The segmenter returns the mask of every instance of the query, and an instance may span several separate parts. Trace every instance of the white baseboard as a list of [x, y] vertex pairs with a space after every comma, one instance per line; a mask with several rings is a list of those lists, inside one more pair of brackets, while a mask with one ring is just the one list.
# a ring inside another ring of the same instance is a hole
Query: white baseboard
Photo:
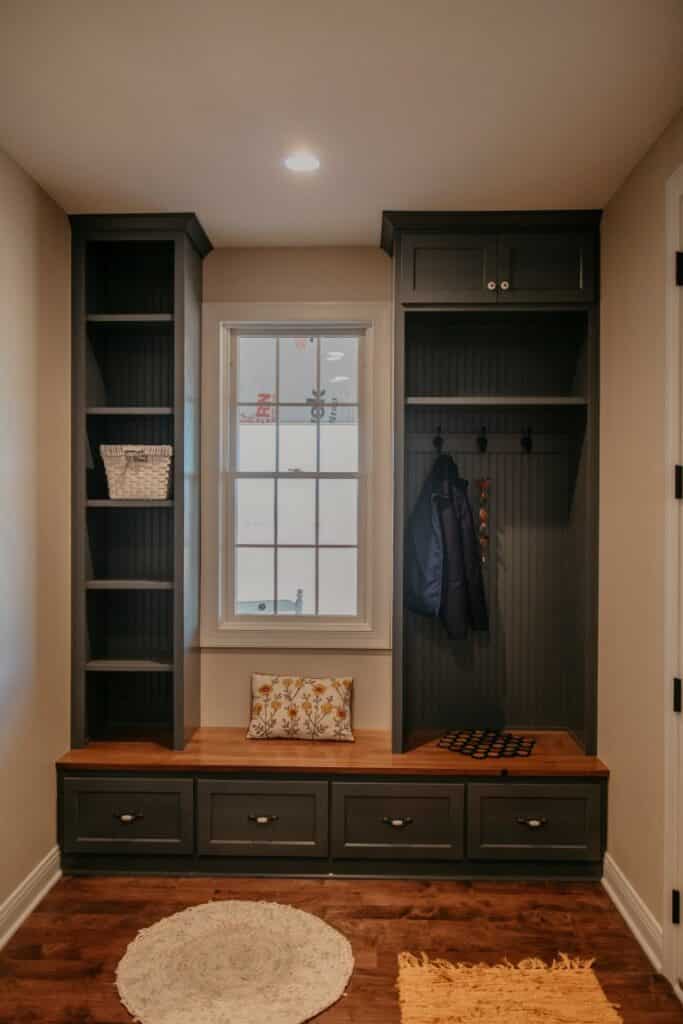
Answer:
[[656, 971], [661, 973], [663, 954], [663, 929], [630, 882], [609, 854], [605, 854], [602, 883], [608, 894], [650, 961]]
[[59, 847], [55, 846], [17, 887], [0, 906], [0, 950], [4, 946], [43, 897], [61, 876]]

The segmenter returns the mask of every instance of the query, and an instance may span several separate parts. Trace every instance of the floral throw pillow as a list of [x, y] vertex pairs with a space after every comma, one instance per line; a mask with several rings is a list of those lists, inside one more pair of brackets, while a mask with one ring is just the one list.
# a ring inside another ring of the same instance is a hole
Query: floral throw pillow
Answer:
[[353, 680], [347, 677], [339, 678], [310, 678], [253, 674], [251, 717], [247, 738], [256, 739], [290, 738], [295, 739], [343, 741], [351, 742], [355, 740], [351, 728], [351, 708]]

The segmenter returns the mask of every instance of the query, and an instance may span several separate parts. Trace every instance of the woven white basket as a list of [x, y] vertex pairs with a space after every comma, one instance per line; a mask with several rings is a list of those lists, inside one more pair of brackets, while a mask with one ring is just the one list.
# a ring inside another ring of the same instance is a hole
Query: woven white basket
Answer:
[[137, 499], [166, 500], [169, 496], [171, 463], [173, 448], [169, 445], [101, 445], [100, 450], [105, 467], [110, 498], [118, 500]]

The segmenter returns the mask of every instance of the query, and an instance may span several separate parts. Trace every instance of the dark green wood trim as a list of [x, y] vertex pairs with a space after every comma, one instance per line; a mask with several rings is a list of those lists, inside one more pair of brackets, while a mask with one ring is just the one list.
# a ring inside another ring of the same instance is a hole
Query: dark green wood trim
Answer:
[[554, 230], [573, 231], [596, 230], [599, 226], [603, 211], [593, 210], [549, 211], [404, 211], [384, 210], [382, 216], [380, 246], [389, 256], [393, 255], [396, 238], [401, 232], [410, 231], [420, 232], [473, 231], [493, 232]]
[[[405, 312], [397, 301], [394, 310], [394, 401], [393, 406], [394, 430], [393, 544], [394, 548], [393, 575], [392, 652], [392, 751], [399, 754], [406, 751], [404, 675], [403, 671], [404, 651], [404, 613], [403, 600], [404, 578], [404, 544], [405, 516], [404, 503], [406, 446], [405, 433]], [[401, 269], [401, 256], [399, 239], [393, 269], [394, 296], [399, 294]]]
[[78, 855], [70, 854], [61, 856], [62, 871], [67, 875], [104, 875], [195, 876], [345, 878], [371, 879], [376, 878], [393, 878], [403, 880], [458, 880], [487, 879], [529, 881], [538, 879], [573, 880], [577, 879], [600, 880], [603, 872], [602, 860], [594, 862], [510, 862], [436, 861], [428, 862], [392, 860], [327, 860], [319, 858], [299, 859], [272, 858], [267, 864], [268, 858], [198, 857], [107, 855], [86, 854]]
[[83, 747], [87, 744], [85, 677], [84, 665], [86, 661], [86, 598], [85, 591], [86, 569], [86, 486], [85, 467], [87, 463], [85, 417], [86, 393], [86, 318], [85, 245], [83, 239], [77, 236], [72, 244], [72, 363], [71, 426], [72, 471], [71, 490], [72, 509], [71, 520], [72, 572], [71, 700], [71, 743], [73, 747]]
[[136, 214], [72, 214], [69, 218], [74, 236], [87, 238], [95, 234], [108, 233], [119, 235], [123, 232], [182, 232], [189, 237], [194, 247], [202, 258], [212, 251], [213, 246], [195, 213], [178, 213]]

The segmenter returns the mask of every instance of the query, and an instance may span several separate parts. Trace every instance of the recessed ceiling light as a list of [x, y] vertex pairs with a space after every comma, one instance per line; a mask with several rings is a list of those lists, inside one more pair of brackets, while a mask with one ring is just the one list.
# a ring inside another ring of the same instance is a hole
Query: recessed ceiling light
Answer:
[[287, 156], [284, 161], [285, 166], [290, 170], [294, 172], [312, 172], [318, 170], [320, 166], [320, 160], [312, 153], [304, 151], [298, 151]]

